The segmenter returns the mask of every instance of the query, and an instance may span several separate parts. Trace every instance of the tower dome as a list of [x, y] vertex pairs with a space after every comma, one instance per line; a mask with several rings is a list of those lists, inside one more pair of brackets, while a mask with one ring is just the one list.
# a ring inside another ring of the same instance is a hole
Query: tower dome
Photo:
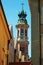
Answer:
[[17, 27], [20, 23], [21, 25], [24, 24], [28, 25], [26, 17], [27, 15], [23, 8], [23, 4], [24, 5], [22, 2], [22, 8], [21, 12], [18, 13], [18, 17], [19, 17], [17, 24]]

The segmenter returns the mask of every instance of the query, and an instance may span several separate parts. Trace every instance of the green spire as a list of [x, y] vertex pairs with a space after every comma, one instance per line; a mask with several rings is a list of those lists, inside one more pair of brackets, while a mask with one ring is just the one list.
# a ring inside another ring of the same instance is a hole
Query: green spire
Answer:
[[28, 25], [26, 17], [27, 15], [25, 11], [24, 13], [24, 3], [22, 3], [22, 9], [20, 13], [19, 11], [18, 17], [19, 15], [18, 24], [24, 24]]
[[22, 18], [20, 19], [26, 18], [27, 15], [24, 11], [24, 3], [22, 3], [22, 11], [18, 14], [19, 18]]

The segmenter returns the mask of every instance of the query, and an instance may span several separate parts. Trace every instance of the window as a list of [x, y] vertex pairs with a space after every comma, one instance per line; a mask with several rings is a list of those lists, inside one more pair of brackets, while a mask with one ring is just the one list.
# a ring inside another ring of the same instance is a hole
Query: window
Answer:
[[20, 49], [22, 52], [23, 54], [24, 52], [24, 47], [20, 47]]
[[18, 37], [19, 35], [19, 29], [18, 31]]
[[25, 36], [27, 36], [27, 30], [25, 30]]
[[24, 34], [24, 30], [22, 28], [20, 33], [22, 37]]

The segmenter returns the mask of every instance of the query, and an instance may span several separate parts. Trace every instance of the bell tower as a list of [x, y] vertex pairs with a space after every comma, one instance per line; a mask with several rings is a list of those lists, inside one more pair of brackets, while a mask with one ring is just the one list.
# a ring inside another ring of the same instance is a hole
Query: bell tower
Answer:
[[16, 26], [17, 32], [17, 44], [20, 44], [20, 50], [22, 53], [23, 56], [24, 54], [26, 59], [28, 55], [28, 42], [29, 44], [28, 39], [28, 29], [29, 25], [28, 25], [26, 17], [27, 15], [24, 11], [23, 5], [25, 4], [22, 4], [22, 9], [20, 13], [18, 15], [19, 18]]

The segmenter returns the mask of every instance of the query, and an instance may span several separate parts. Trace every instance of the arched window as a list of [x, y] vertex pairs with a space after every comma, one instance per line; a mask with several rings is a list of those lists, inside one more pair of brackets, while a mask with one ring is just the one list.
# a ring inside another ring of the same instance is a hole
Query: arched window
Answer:
[[21, 29], [20, 34], [22, 37], [24, 35], [24, 31], [25, 30]]
[[20, 49], [22, 52], [23, 54], [24, 52], [24, 47], [20, 47]]
[[17, 36], [19, 36], [19, 30], [18, 31], [17, 35], [18, 34]]
[[25, 36], [27, 36], [27, 30], [25, 30]]

